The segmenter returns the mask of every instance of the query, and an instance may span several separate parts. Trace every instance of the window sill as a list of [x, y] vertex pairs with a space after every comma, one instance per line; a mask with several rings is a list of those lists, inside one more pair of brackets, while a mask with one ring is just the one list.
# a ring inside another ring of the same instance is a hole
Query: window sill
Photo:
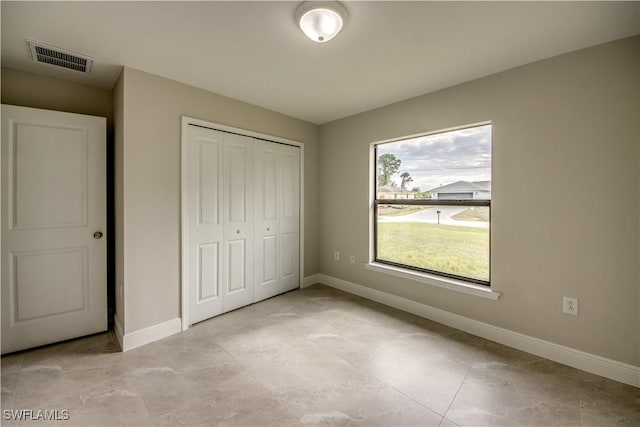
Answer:
[[446, 278], [430, 274], [418, 272], [378, 263], [371, 262], [364, 265], [366, 269], [391, 275], [450, 290], [493, 300], [498, 300], [502, 293], [492, 290], [488, 287], [458, 280]]

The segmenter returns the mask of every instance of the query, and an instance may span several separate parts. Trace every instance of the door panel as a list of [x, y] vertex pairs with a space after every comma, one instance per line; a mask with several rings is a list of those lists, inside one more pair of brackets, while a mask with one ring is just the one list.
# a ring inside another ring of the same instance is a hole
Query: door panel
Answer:
[[231, 294], [237, 292], [245, 291], [247, 287], [247, 281], [245, 275], [246, 261], [245, 263], [246, 253], [246, 247], [244, 239], [228, 241], [228, 260], [229, 258], [228, 269], [227, 294]]
[[[107, 330], [106, 269], [106, 124], [105, 118], [3, 105], [2, 110], [2, 330], [2, 353], [10, 352]], [[96, 240], [92, 235], [98, 230], [105, 236]]]
[[221, 196], [223, 192], [223, 163], [224, 133], [189, 125], [187, 142], [188, 172], [187, 195], [188, 211], [186, 220], [187, 224], [188, 258], [187, 274], [189, 307], [188, 322], [192, 324], [222, 313], [223, 251], [219, 249], [223, 246], [223, 232]]
[[262, 237], [262, 266], [263, 264], [262, 273], [258, 283], [267, 283], [276, 279], [276, 261], [277, 259], [276, 236], [271, 235]]
[[226, 214], [224, 219], [225, 261], [223, 311], [229, 311], [252, 303], [254, 298], [254, 267], [253, 263], [254, 245], [254, 196], [252, 138], [226, 133], [225, 137], [224, 152], [225, 152], [224, 173], [225, 184], [224, 201], [226, 205]]
[[198, 192], [197, 196], [199, 216], [199, 224], [211, 224], [220, 225], [219, 216], [220, 208], [219, 203], [220, 197], [221, 177], [218, 169], [221, 162], [221, 157], [222, 143], [214, 140], [208, 140], [203, 138], [198, 140], [199, 161]]
[[277, 175], [277, 152], [274, 147], [269, 147], [270, 143], [263, 143], [260, 145], [264, 148], [258, 152], [262, 155], [260, 170], [261, 174], [258, 183], [260, 187], [262, 206], [261, 216], [262, 220], [269, 220], [273, 221], [277, 220], [277, 190], [278, 186]]
[[38, 251], [11, 254], [13, 262], [10, 268], [10, 300], [16, 301], [11, 307], [15, 310], [11, 316], [15, 324], [28, 320], [66, 313], [87, 308], [85, 297], [88, 285], [86, 276], [87, 256], [86, 248], [76, 248], [74, 249], [62, 249], [51, 251]]
[[256, 271], [255, 296], [254, 301], [259, 301], [271, 297], [280, 293], [280, 282], [278, 278], [278, 252], [279, 248], [278, 225], [278, 159], [279, 153], [277, 144], [264, 141], [256, 141], [256, 156], [255, 160], [256, 182], [255, 200], [256, 204]]
[[199, 251], [198, 268], [198, 291], [197, 293], [198, 303], [202, 303], [219, 296], [219, 276], [218, 272], [219, 264], [219, 247], [218, 243], [210, 243], [198, 246]]
[[289, 279], [296, 274], [295, 267], [296, 262], [295, 257], [295, 249], [297, 237], [296, 233], [286, 233], [281, 236], [282, 248], [281, 253], [282, 257], [281, 262], [281, 279]]
[[296, 187], [295, 183], [298, 181], [297, 176], [297, 160], [292, 152], [283, 148], [282, 152], [280, 155], [280, 164], [281, 180], [280, 184], [282, 191], [281, 218], [290, 221], [293, 219], [295, 222], [295, 217], [298, 210]]
[[299, 252], [300, 202], [300, 148], [286, 145], [280, 145], [279, 165], [280, 181], [279, 186], [281, 190], [279, 228], [281, 239], [279, 263], [280, 269], [281, 292], [298, 288], [300, 284], [299, 272], [300, 260]]
[[9, 190], [11, 195], [8, 208], [15, 220], [12, 228], [41, 228], [53, 226], [71, 226], [86, 225], [87, 203], [86, 185], [87, 181], [87, 135], [83, 129], [63, 128], [26, 123], [16, 123], [15, 136], [9, 150], [8, 168], [13, 172], [12, 177], [15, 186]]
[[228, 191], [225, 201], [228, 208], [228, 224], [238, 224], [242, 227], [246, 222], [247, 216], [246, 207], [248, 199], [247, 188], [247, 168], [251, 166], [247, 164], [250, 158], [246, 141], [239, 141], [231, 136], [227, 136], [227, 139], [234, 139], [226, 144], [228, 165], [226, 173]]
[[[256, 295], [255, 302], [295, 288], [299, 287], [299, 190], [299, 148], [271, 142], [260, 142], [256, 150], [256, 223]], [[273, 211], [266, 207], [276, 206], [276, 213], [274, 217]]]

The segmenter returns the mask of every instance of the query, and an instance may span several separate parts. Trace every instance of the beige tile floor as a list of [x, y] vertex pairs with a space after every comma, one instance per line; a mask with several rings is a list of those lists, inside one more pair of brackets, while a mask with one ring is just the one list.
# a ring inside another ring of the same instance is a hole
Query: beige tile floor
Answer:
[[2, 409], [68, 409], [69, 421], [19, 423], [3, 419], [3, 425], [142, 425], [189, 425], [292, 426], [319, 425], [410, 426], [640, 426], [640, 390], [521, 352], [319, 284], [307, 289], [296, 291], [211, 319], [174, 336], [125, 353], [120, 353], [112, 333], [97, 335], [2, 358]]

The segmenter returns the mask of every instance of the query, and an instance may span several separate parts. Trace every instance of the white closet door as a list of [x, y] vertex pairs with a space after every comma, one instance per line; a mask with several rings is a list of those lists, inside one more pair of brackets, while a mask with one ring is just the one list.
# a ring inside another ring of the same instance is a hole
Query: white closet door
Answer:
[[184, 193], [186, 229], [185, 248], [188, 324], [192, 324], [298, 287], [299, 279], [300, 149], [296, 147], [264, 141], [241, 135], [190, 125], [188, 129], [185, 167], [186, 189]]
[[21, 107], [2, 105], [2, 178], [1, 216], [2, 326], [2, 352], [6, 353], [107, 330], [106, 251], [106, 122], [104, 118]]
[[224, 264], [223, 311], [229, 311], [250, 304], [254, 301], [254, 191], [253, 168], [253, 139], [235, 134], [225, 134], [224, 191]]
[[256, 141], [255, 161], [256, 183], [256, 191], [255, 204], [256, 212], [255, 233], [256, 239], [255, 264], [256, 268], [255, 275], [255, 302], [260, 301], [278, 294], [281, 292], [278, 261], [279, 257], [278, 197], [279, 177], [278, 167], [279, 157], [278, 144], [261, 141]]
[[298, 288], [300, 284], [299, 277], [300, 260], [299, 247], [300, 236], [299, 232], [300, 218], [300, 149], [294, 146], [280, 145], [278, 162], [279, 182], [279, 234], [280, 240], [278, 269], [281, 293]]
[[189, 325], [222, 313], [223, 254], [224, 250], [223, 233], [223, 189], [224, 133], [195, 126], [189, 126], [187, 154], [188, 158], [187, 231], [188, 269]]
[[300, 192], [299, 177], [300, 169], [299, 148], [282, 144], [267, 142], [260, 142], [256, 150], [256, 268], [256, 282], [255, 301], [259, 301], [299, 287], [299, 210]]

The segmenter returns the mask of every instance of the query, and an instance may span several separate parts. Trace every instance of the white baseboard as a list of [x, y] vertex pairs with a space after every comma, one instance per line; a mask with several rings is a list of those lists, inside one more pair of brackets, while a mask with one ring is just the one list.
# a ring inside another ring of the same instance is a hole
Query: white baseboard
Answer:
[[330, 276], [323, 274], [317, 274], [309, 277], [309, 282], [305, 277], [305, 283], [309, 286], [315, 283], [320, 283], [378, 302], [446, 325], [501, 344], [514, 348], [576, 368], [585, 371], [634, 386], [640, 387], [640, 367], [620, 362], [536, 338], [495, 326], [394, 295]]
[[305, 277], [300, 287], [302, 289], [311, 286], [320, 282], [320, 274], [314, 274], [309, 276]]
[[[181, 319], [177, 318], [136, 331], [122, 335], [122, 328], [116, 317], [116, 325], [115, 327], [122, 351], [125, 352], [141, 346], [150, 343], [177, 333], [181, 332]], [[119, 328], [121, 332], [117, 332]]]
[[114, 330], [116, 337], [117, 337], [121, 352], [122, 351], [124, 351], [123, 342], [123, 329], [118, 317], [117, 314], [114, 317]]

